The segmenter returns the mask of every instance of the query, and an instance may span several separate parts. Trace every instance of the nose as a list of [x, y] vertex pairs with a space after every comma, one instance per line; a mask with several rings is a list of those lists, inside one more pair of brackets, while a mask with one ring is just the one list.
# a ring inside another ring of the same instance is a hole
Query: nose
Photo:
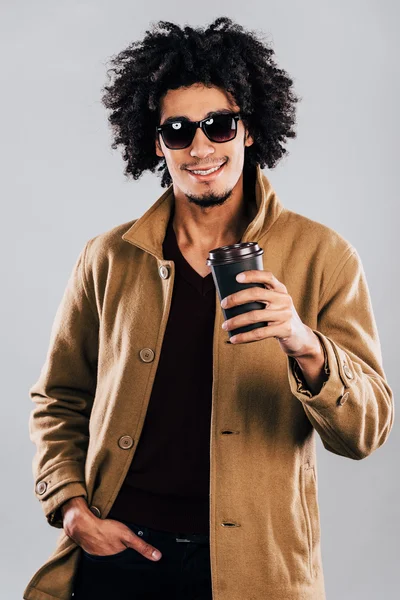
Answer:
[[211, 142], [207, 137], [200, 127], [197, 129], [191, 145], [190, 154], [192, 156], [196, 156], [200, 158], [203, 158], [215, 152], [215, 150]]

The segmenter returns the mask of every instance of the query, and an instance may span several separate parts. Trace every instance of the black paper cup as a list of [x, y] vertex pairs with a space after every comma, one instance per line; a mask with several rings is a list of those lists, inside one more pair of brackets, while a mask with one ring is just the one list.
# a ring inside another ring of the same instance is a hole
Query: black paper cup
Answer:
[[[255, 287], [265, 287], [264, 284], [255, 282], [241, 283], [236, 280], [237, 274], [247, 270], [263, 270], [263, 263], [262, 259], [263, 251], [259, 246], [257, 242], [241, 242], [241, 243], [220, 247], [209, 251], [209, 255], [206, 264], [211, 267], [213, 278], [219, 297], [220, 301], [227, 296], [246, 288]], [[266, 304], [262, 302], [254, 301], [225, 309], [221, 307], [225, 320], [246, 312], [265, 308]], [[265, 327], [269, 323], [265, 321], [253, 323], [228, 331], [229, 338], [237, 334], [253, 330], [260, 327]]]

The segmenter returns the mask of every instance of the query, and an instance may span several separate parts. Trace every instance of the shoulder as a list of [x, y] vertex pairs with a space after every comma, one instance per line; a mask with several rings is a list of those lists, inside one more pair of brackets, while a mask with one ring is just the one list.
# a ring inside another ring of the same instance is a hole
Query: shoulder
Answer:
[[287, 241], [286, 244], [293, 245], [297, 252], [301, 251], [305, 257], [309, 258], [313, 257], [323, 261], [325, 263], [337, 263], [346, 256], [356, 252], [356, 250], [351, 241], [344, 237], [340, 232], [329, 226], [294, 211], [285, 208], [277, 222], [277, 228], [275, 234]]
[[122, 239], [122, 235], [138, 220], [134, 219], [121, 224], [120, 224], [96, 235], [88, 240], [85, 245], [86, 255], [86, 260], [92, 262], [111, 255], [117, 254], [122, 250], [130, 246], [133, 247]]
[[358, 276], [362, 268], [361, 260], [352, 242], [334, 228], [291, 210], [285, 208], [265, 239], [268, 248], [279, 247], [279, 258], [284, 279], [295, 288], [299, 282], [308, 282], [307, 285], [312, 286], [317, 290], [320, 300], [324, 298], [346, 266], [346, 275], [350, 278]]
[[120, 264], [123, 269], [123, 265], [129, 255], [135, 252], [136, 247], [122, 239], [122, 235], [138, 220], [134, 219], [118, 225], [98, 234], [87, 240], [82, 251], [85, 274], [87, 279], [102, 280], [106, 281], [110, 269], [115, 268]]

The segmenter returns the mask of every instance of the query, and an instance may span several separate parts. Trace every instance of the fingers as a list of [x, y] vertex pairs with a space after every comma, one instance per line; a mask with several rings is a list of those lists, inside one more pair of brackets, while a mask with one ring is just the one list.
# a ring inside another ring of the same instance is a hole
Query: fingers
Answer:
[[276, 278], [272, 272], [265, 270], [249, 270], [240, 273], [236, 277], [237, 280], [243, 282], [258, 282], [266, 284], [270, 286], [275, 290], [280, 292], [287, 293], [287, 289], [285, 285]]
[[162, 553], [156, 548], [132, 532], [132, 537], [128, 539], [125, 543], [137, 551], [141, 554], [146, 558], [154, 561], [158, 560], [162, 557]]
[[[93, 532], [84, 531], [84, 535], [78, 535], [74, 539], [87, 553], [100, 556], [111, 556], [119, 553], [128, 547], [133, 549], [148, 559], [153, 561], [161, 559], [162, 555], [160, 551], [137, 535], [128, 527], [120, 522], [109, 520], [103, 520], [100, 525], [101, 529], [98, 535], [94, 535]], [[121, 551], [121, 544], [124, 544]]]
[[243, 304], [254, 301], [258, 301], [271, 304], [271, 303], [278, 308], [284, 306], [285, 295], [278, 291], [268, 289], [264, 287], [254, 286], [252, 287], [243, 289], [236, 292], [223, 298], [220, 303], [222, 308], [230, 308], [234, 306]]

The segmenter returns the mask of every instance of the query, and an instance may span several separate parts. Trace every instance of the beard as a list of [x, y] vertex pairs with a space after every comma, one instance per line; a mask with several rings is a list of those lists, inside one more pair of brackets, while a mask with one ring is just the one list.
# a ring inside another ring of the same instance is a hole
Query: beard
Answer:
[[221, 206], [230, 198], [232, 194], [233, 188], [221, 194], [217, 194], [211, 191], [200, 195], [196, 195], [185, 193], [185, 195], [190, 202], [202, 208], [208, 208], [214, 206]]

